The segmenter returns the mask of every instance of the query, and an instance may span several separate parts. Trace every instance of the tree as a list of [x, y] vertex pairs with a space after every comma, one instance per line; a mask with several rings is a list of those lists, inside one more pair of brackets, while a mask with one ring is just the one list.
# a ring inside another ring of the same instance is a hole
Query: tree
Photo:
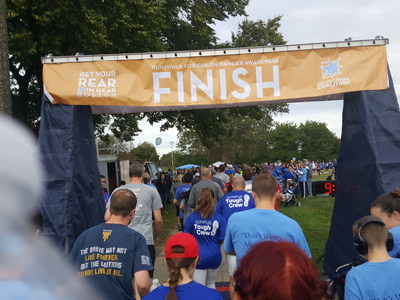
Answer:
[[6, 11], [6, 5], [5, 0], [0, 0], [0, 112], [11, 115], [11, 96], [10, 87], [9, 62], [8, 55], [9, 57], [8, 46], [8, 36], [7, 32]]
[[98, 139], [97, 142], [97, 148], [99, 152], [99, 154], [115, 154], [119, 155], [121, 153], [127, 153], [131, 151], [133, 147], [131, 142], [122, 142], [118, 140], [115, 136], [109, 135], [103, 139]]
[[232, 33], [231, 44], [236, 47], [260, 46], [271, 45], [279, 45], [286, 44], [282, 34], [278, 31], [280, 27], [280, 23], [282, 16], [277, 16], [277, 17], [270, 19], [266, 22], [262, 20], [253, 21], [246, 19], [239, 25], [239, 29], [237, 33]]
[[[244, 15], [249, 0], [221, 0], [217, 1], [201, 0], [196, 1], [186, 0], [161, 0], [157, 1], [135, 0], [88, 0], [74, 1], [70, 0], [60, 1], [38, 0], [34, 1], [22, 0], [7, 0], [11, 62], [10, 66], [15, 88], [12, 96], [13, 114], [37, 132], [39, 124], [41, 94], [43, 94], [41, 57], [47, 54], [58, 55], [72, 55], [76, 53], [124, 53], [191, 49], [212, 47], [216, 42], [215, 32], [210, 26], [216, 20], [224, 20], [231, 16]], [[122, 116], [101, 116], [95, 118], [97, 132], [102, 134], [104, 127], [111, 125], [114, 136], [124, 140], [131, 140], [137, 130], [137, 120], [144, 115], [130, 114]]]
[[286, 122], [288, 123], [276, 124], [275, 129], [272, 134], [270, 139], [270, 143], [272, 158], [275, 161], [279, 160], [287, 162], [291, 160], [293, 156], [294, 157], [298, 157], [300, 153], [300, 134], [296, 124], [292, 122]]
[[159, 162], [159, 157], [156, 150], [155, 146], [153, 144], [146, 142], [140, 144], [129, 152], [127, 153], [122, 153], [117, 157], [122, 160], [137, 161], [143, 162], [148, 161]]
[[292, 157], [305, 158], [316, 161], [331, 160], [338, 157], [340, 149], [340, 139], [335, 136], [327, 127], [325, 123], [313, 121], [307, 121], [298, 125], [291, 122], [276, 125], [271, 136], [270, 144], [273, 160], [281, 160], [286, 162], [290, 161]]
[[319, 122], [313, 121], [307, 121], [304, 123], [300, 124], [299, 129], [301, 137], [301, 157], [305, 158], [306, 157], [312, 160], [316, 161], [331, 160], [338, 157], [340, 149], [340, 139], [333, 134], [327, 127], [326, 123]]

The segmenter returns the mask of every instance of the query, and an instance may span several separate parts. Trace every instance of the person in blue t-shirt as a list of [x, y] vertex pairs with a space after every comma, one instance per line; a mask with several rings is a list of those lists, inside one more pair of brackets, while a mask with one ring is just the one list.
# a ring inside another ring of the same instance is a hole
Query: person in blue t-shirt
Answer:
[[243, 177], [234, 177], [232, 181], [233, 190], [229, 193], [225, 194], [218, 202], [216, 208], [216, 213], [221, 214], [225, 219], [227, 223], [232, 214], [241, 211], [253, 208], [255, 207], [254, 200], [251, 193], [245, 191], [245, 181]]
[[222, 258], [220, 246], [225, 237], [226, 223], [224, 217], [217, 213], [214, 213], [215, 203], [213, 191], [209, 188], [205, 188], [201, 192], [197, 201], [195, 209], [193, 213], [189, 215], [185, 222], [184, 231], [193, 235], [199, 243], [200, 253], [200, 260], [196, 267], [194, 275], [194, 280], [199, 283], [211, 288], [215, 288], [215, 284], [218, 268], [221, 264]]
[[306, 196], [306, 188], [307, 174], [307, 170], [304, 165], [304, 164], [300, 162], [300, 163], [296, 164], [297, 168], [298, 181], [301, 193], [301, 195], [304, 199]]
[[375, 199], [372, 203], [370, 212], [372, 216], [376, 217], [382, 220], [386, 225], [389, 229], [393, 236], [394, 242], [394, 247], [389, 253], [390, 256], [396, 258], [400, 258], [400, 188], [398, 187], [392, 191], [384, 194]]
[[224, 244], [224, 249], [227, 254], [236, 254], [239, 265], [240, 260], [252, 246], [260, 241], [288, 241], [295, 244], [304, 251], [307, 256], [312, 257], [304, 234], [297, 222], [274, 209], [277, 186], [275, 178], [269, 174], [262, 174], [253, 179], [252, 194], [255, 201], [256, 208], [236, 213], [231, 216], [228, 222]]
[[193, 175], [190, 173], [186, 173], [182, 178], [182, 182], [183, 184], [179, 186], [176, 190], [174, 197], [173, 202], [177, 209], [176, 213], [177, 221], [177, 227], [179, 231], [183, 231], [183, 223], [184, 213], [180, 210], [181, 200], [181, 195], [186, 192], [188, 192], [191, 188], [191, 183], [193, 179]]
[[362, 299], [399, 299], [400, 295], [400, 286], [398, 283], [400, 276], [400, 260], [395, 258], [390, 257], [388, 252], [393, 246], [393, 239], [387, 227], [381, 220], [371, 216], [366, 216], [354, 222], [353, 229], [354, 245], [358, 253], [367, 258], [368, 262], [352, 268], [346, 275], [345, 288], [345, 300]]
[[[255, 208], [254, 200], [251, 194], [244, 190], [246, 185], [243, 177], [234, 177], [232, 183], [233, 187], [233, 191], [224, 195], [218, 202], [216, 208], [216, 213], [221, 214], [224, 218], [227, 223], [232, 214], [242, 211], [250, 209]], [[232, 255], [227, 255], [228, 271], [230, 277], [232, 277], [237, 267], [236, 264], [236, 256]]]
[[293, 165], [288, 165], [287, 169], [285, 171], [284, 169], [283, 178], [284, 179], [286, 183], [288, 180], [292, 180], [297, 182], [298, 178], [298, 174], [297, 176], [295, 169], [294, 171]]
[[169, 280], [164, 283], [143, 298], [143, 300], [157, 300], [161, 299], [178, 300], [222, 300], [222, 298], [218, 291], [209, 288], [194, 281], [193, 280], [193, 275], [197, 263], [199, 259], [199, 247], [197, 241], [191, 234], [185, 233], [178, 233], [170, 237], [165, 246], [165, 261], [167, 265], [170, 276]]
[[150, 280], [148, 271], [153, 270], [149, 252], [144, 237], [140, 234], [128, 227], [134, 215], [137, 202], [137, 198], [133, 192], [127, 189], [121, 189], [114, 192], [110, 199], [110, 216], [106, 223], [99, 224], [83, 232], [77, 239], [70, 253], [70, 260], [74, 266], [79, 276], [85, 278], [103, 295], [105, 299], [122, 299], [131, 300], [135, 299], [134, 294], [133, 280], [134, 278], [138, 294], [142, 297], [148, 293], [150, 288]]
[[110, 195], [106, 187], [107, 181], [105, 176], [104, 175], [100, 175], [100, 180], [102, 188], [102, 191], [104, 199], [104, 203], [105, 207], [106, 207], [110, 197]]

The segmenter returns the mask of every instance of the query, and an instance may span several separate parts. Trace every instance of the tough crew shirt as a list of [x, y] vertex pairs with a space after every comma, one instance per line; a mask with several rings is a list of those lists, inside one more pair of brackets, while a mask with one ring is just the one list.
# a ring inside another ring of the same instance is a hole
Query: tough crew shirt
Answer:
[[400, 260], [398, 259], [392, 258], [384, 262], [367, 262], [351, 269], [346, 275], [345, 294], [345, 300], [362, 299], [381, 300], [400, 299], [400, 287], [399, 283], [400, 273]]
[[390, 256], [396, 258], [400, 258], [400, 225], [397, 226], [392, 228], [389, 231], [392, 233], [394, 241], [394, 246], [393, 248], [389, 253]]
[[224, 195], [218, 202], [216, 208], [216, 212], [222, 215], [225, 219], [227, 221], [233, 213], [249, 209], [255, 208], [254, 200], [251, 194], [248, 192], [240, 190], [241, 191], [233, 191]]
[[153, 270], [149, 253], [145, 240], [142, 235], [128, 227], [120, 224], [112, 224], [102, 223], [85, 231], [78, 237], [70, 254], [70, 260], [75, 267], [80, 277], [85, 277], [105, 299], [134, 299], [134, 292], [132, 282], [135, 273], [142, 270]]
[[311, 258], [311, 254], [305, 236], [297, 222], [290, 218], [275, 210], [257, 209], [257, 208], [235, 213], [231, 216], [228, 221], [224, 245], [224, 250], [229, 253], [235, 250], [238, 262], [247, 252], [253, 245], [261, 241], [285, 241], [292, 242], [300, 248]]
[[196, 239], [199, 245], [199, 252], [200, 260], [196, 267], [198, 269], [215, 269], [220, 266], [222, 258], [220, 245], [225, 236], [226, 224], [224, 217], [217, 213], [216, 213], [210, 218], [203, 219], [199, 211], [198, 211], [189, 215], [185, 222], [184, 231], [193, 235]]
[[137, 204], [134, 217], [132, 221], [128, 226], [141, 234], [142, 234], [146, 241], [147, 245], [154, 245], [153, 231], [152, 222], [152, 211], [155, 210], [160, 209], [163, 207], [160, 196], [157, 189], [151, 187], [145, 184], [139, 183], [130, 183], [114, 190], [114, 192], [120, 189], [129, 189], [136, 195], [137, 199]]
[[[206, 287], [192, 280], [191, 282], [177, 286], [175, 290], [176, 290], [177, 298], [180, 300], [221, 300], [223, 299], [220, 294], [217, 290]], [[161, 285], [146, 296], [141, 299], [146, 300], [154, 300], [165, 299], [170, 290], [170, 288], [166, 286]]]

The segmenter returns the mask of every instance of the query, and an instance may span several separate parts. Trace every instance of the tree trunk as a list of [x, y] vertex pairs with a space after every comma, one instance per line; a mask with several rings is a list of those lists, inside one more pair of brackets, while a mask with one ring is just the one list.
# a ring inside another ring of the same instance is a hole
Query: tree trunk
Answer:
[[10, 80], [9, 61], [8, 40], [7, 23], [6, 4], [6, 0], [0, 0], [0, 113], [11, 115], [11, 99]]

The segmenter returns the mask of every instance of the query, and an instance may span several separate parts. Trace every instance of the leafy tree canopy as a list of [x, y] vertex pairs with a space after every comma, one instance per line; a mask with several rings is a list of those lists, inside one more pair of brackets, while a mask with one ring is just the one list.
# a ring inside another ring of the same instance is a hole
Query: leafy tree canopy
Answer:
[[[60, 1], [38, 0], [34, 1], [24, 0], [6, 0], [8, 11], [9, 44], [13, 87], [13, 114], [33, 129], [38, 130], [42, 89], [42, 68], [40, 57], [50, 53], [54, 55], [72, 55], [76, 53], [90, 54], [95, 53], [123, 53], [208, 48], [214, 46], [216, 39], [214, 30], [210, 26], [217, 20], [222, 21], [231, 16], [244, 15], [249, 0], [220, 0], [216, 1], [204, 0], [159, 0], [155, 1], [135, 0], [86, 0], [76, 1], [68, 0]], [[121, 117], [100, 116], [96, 118], [96, 128], [99, 133], [103, 132], [104, 127], [111, 124], [113, 134], [121, 140], [131, 140], [137, 130], [137, 120], [144, 115], [131, 114]]]
[[307, 121], [298, 125], [291, 123], [277, 124], [270, 139], [270, 147], [272, 154], [273, 160], [290, 161], [292, 157], [301, 158], [307, 158], [316, 161], [330, 160], [338, 157], [340, 149], [340, 139], [335, 136], [327, 127], [325, 123], [313, 121]]
[[128, 152], [123, 152], [118, 155], [118, 158], [122, 160], [136, 161], [140, 161], [143, 162], [148, 161], [159, 162], [159, 157], [156, 150], [155, 146], [153, 144], [146, 142], [140, 144], [139, 145]]

